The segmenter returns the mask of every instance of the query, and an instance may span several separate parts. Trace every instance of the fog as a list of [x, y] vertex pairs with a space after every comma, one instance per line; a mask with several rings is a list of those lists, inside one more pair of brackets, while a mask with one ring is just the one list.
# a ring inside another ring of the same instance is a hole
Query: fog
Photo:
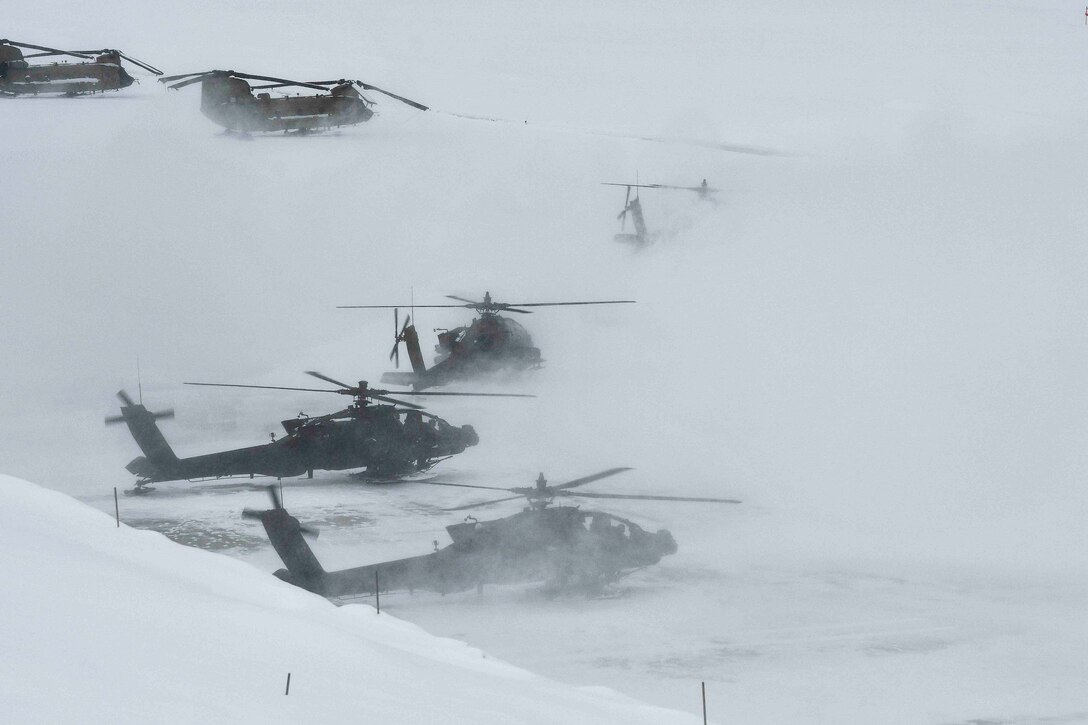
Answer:
[[[13, 9], [5, 32], [10, 38], [60, 47], [110, 45], [174, 73], [220, 68], [291, 77], [357, 77], [433, 107], [423, 114], [379, 95], [379, 115], [368, 124], [311, 137], [229, 138], [200, 114], [196, 87], [169, 93], [149, 77], [125, 93], [82, 99], [21, 99], [0, 104], [5, 126], [0, 328], [3, 332], [0, 449], [3, 471], [78, 495], [95, 496], [131, 482], [123, 467], [138, 451], [123, 428], [102, 426], [122, 386], [135, 393], [138, 358], [147, 407], [178, 410], [162, 428], [181, 456], [263, 441], [281, 418], [335, 409], [322, 396], [185, 388], [183, 380], [305, 386], [302, 369], [375, 382], [387, 368], [393, 321], [386, 312], [334, 309], [347, 304], [441, 303], [445, 294], [519, 301], [630, 298], [637, 305], [543, 310], [523, 319], [547, 361], [544, 369], [518, 382], [457, 387], [535, 393], [536, 399], [430, 403], [431, 412], [478, 429], [480, 445], [435, 470], [454, 480], [527, 485], [541, 469], [555, 482], [619, 464], [636, 470], [595, 490], [738, 497], [743, 505], [720, 510], [618, 506], [605, 509], [675, 531], [681, 552], [609, 610], [664, 658], [690, 655], [691, 621], [675, 626], [648, 612], [653, 591], [688, 616], [747, 626], [773, 600], [770, 628], [848, 603], [845, 619], [915, 607], [936, 617], [986, 609], [996, 587], [1009, 592], [988, 640], [1031, 620], [1069, 616], [1040, 608], [1080, 590], [1086, 547], [1086, 272], [1085, 26], [1078, 12], [1062, 3], [1006, 2], [687, 4], [681, 7], [400, 3], [384, 9], [347, 3], [104, 3], [74, 8], [50, 0]], [[562, 646], [551, 653], [495, 642], [499, 655], [554, 676], [608, 684], [674, 707], [691, 705], [651, 683], [653, 667], [565, 663]], [[722, 187], [716, 205], [676, 192], [648, 190], [640, 198], [657, 243], [638, 251], [612, 241], [624, 191], [600, 182], [642, 182]], [[785, 675], [801, 703], [832, 698], [805, 690], [806, 657], [777, 668], [712, 657], [685, 668], [685, 676], [738, 683], [738, 697]], [[397, 517], [395, 495], [444, 506], [471, 500], [417, 488], [375, 492], [347, 483], [322, 494]], [[343, 550], [345, 566], [416, 553], [391, 519]], [[456, 615], [426, 603], [413, 605], [422, 624], [488, 648], [489, 632], [462, 604]], [[905, 592], [872, 605], [859, 592], [822, 600], [829, 574], [906, 580]], [[1045, 697], [1007, 688], [1009, 711], [1061, 711], [1084, 701], [1083, 689]], [[467, 312], [418, 309], [416, 318], [428, 360], [436, 329], [465, 323]], [[923, 605], [935, 581], [958, 591], [933, 615]], [[815, 658], [826, 678], [863, 666]], [[998, 655], [1023, 664], [1029, 636]], [[166, 517], [177, 498], [139, 503]], [[731, 154], [693, 141], [775, 152]], [[1083, 665], [1062, 662], [1063, 676], [1083, 681]], [[498, 598], [488, 617], [525, 606]], [[554, 610], [523, 626], [553, 627]], [[939, 660], [958, 673], [959, 654]], [[1083, 618], [1068, 624], [1083, 641]]]

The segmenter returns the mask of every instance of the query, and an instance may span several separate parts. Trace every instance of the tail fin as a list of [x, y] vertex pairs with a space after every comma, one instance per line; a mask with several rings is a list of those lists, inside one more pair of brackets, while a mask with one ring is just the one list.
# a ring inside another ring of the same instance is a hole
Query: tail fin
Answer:
[[117, 393], [122, 402], [121, 415], [106, 418], [106, 424], [124, 422], [145, 456], [137, 458], [125, 467], [131, 472], [149, 479], [156, 478], [156, 474], [169, 470], [176, 466], [178, 459], [156, 424], [156, 420], [164, 418], [172, 418], [174, 414], [173, 409], [157, 413], [150, 412], [142, 404], [134, 403], [124, 390]]
[[416, 374], [426, 372], [426, 366], [420, 349], [418, 335], [414, 326], [411, 322], [411, 316], [407, 316], [402, 327], [398, 327], [398, 319], [399, 309], [395, 309], [394, 313], [395, 327], [394, 325], [395, 338], [394, 345], [389, 356], [390, 360], [395, 360], [398, 368], [400, 360], [399, 353], [399, 346], [402, 341], [405, 345], [413, 370]]
[[421, 350], [417, 333], [414, 325], [408, 325], [402, 331], [401, 336], [405, 344], [414, 373], [423, 373], [427, 370]]
[[276, 576], [287, 582], [316, 593], [323, 593], [325, 572], [303, 536], [304, 532], [316, 535], [316, 530], [305, 528], [281, 506], [273, 485], [268, 487], [273, 502], [273, 508], [265, 511], [243, 510], [243, 517], [260, 520], [273, 547], [287, 568], [276, 572]]

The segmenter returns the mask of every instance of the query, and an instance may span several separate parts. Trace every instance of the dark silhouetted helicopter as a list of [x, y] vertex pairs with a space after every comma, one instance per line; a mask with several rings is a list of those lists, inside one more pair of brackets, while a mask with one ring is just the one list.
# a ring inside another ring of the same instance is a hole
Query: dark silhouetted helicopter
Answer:
[[395, 309], [395, 342], [389, 358], [399, 367], [399, 344], [404, 343], [413, 368], [413, 373], [388, 372], [382, 376], [382, 382], [410, 386], [417, 390], [443, 385], [453, 380], [472, 379], [505, 370], [520, 371], [541, 366], [541, 351], [533, 345], [531, 337], [524, 327], [513, 319], [498, 314], [502, 312], [530, 314], [531, 310], [519, 308], [635, 303], [631, 300], [585, 301], [533, 303], [495, 303], [487, 291], [482, 302], [451, 295], [446, 296], [462, 304], [422, 305], [403, 305], [409, 307], [473, 309], [480, 315], [468, 325], [448, 330], [439, 330], [435, 362], [431, 368], [427, 368], [422, 355], [417, 332], [409, 316], [400, 328], [396, 312], [402, 306], [386, 305], [360, 305], [340, 306], [339, 309]]
[[[642, 246], [654, 241], [659, 234], [653, 232], [649, 232], [646, 226], [642, 210], [638, 189], [663, 189], [684, 190], [696, 192], [702, 200], [711, 200], [713, 195], [721, 190], [709, 186], [705, 178], [700, 185], [691, 187], [656, 184], [651, 184], [603, 182], [602, 185], [625, 186], [626, 190], [625, 204], [624, 208], [617, 217], [621, 222], [621, 232], [615, 235], [614, 240]], [[626, 218], [629, 212], [632, 218], [636, 233], [625, 233]], [[634, 199], [631, 198], [631, 189], [636, 189]]]
[[260, 520], [285, 566], [274, 575], [301, 588], [332, 598], [395, 590], [428, 590], [444, 594], [481, 588], [486, 584], [545, 582], [545, 592], [576, 591], [591, 593], [633, 571], [659, 562], [662, 557], [677, 552], [676, 542], [668, 531], [647, 532], [630, 520], [600, 511], [584, 510], [574, 506], [549, 506], [554, 499], [564, 497], [739, 503], [730, 499], [588, 493], [571, 490], [629, 469], [615, 468], [550, 487], [541, 474], [533, 487], [509, 488], [430, 482], [434, 484], [512, 492], [516, 495], [447, 510], [460, 510], [526, 497], [530, 503], [522, 512], [494, 521], [467, 520], [447, 527], [452, 544], [425, 555], [331, 572], [324, 571], [303, 536], [303, 527], [282, 506], [273, 486], [269, 488], [274, 508], [266, 511], [244, 510], [243, 517]]
[[[127, 73], [122, 64], [122, 59], [159, 76], [162, 71], [113, 49], [70, 51], [23, 43], [2, 39], [0, 43], [0, 95], [16, 96], [21, 95], [62, 94], [70, 96], [116, 90], [130, 86], [136, 79]], [[83, 63], [56, 62], [32, 64], [27, 59], [52, 56], [67, 56], [85, 59]], [[40, 51], [24, 56], [23, 49]]]
[[[353, 387], [310, 370], [308, 374], [335, 385], [339, 389], [323, 389], [207, 383], [185, 383], [192, 385], [334, 393], [352, 396], [355, 401], [344, 410], [316, 417], [304, 416], [281, 421], [287, 435], [266, 444], [187, 458], [177, 458], [154, 421], [173, 416], [173, 410], [153, 414], [122, 391], [117, 394], [123, 403], [120, 415], [106, 418], [107, 424], [124, 422], [144, 454], [125, 467], [139, 477], [133, 494], [155, 490], [147, 485], [155, 482], [256, 475], [282, 477], [310, 475], [316, 470], [341, 470], [365, 467], [368, 478], [386, 479], [429, 469], [437, 463], [478, 443], [478, 437], [471, 425], [455, 427], [443, 419], [423, 411], [420, 406], [387, 397], [388, 391], [369, 388], [365, 380]], [[404, 392], [398, 394], [506, 397], [532, 397], [514, 394], [445, 392], [437, 393]], [[374, 405], [370, 401], [381, 401], [386, 405]]]
[[[357, 88], [379, 92], [420, 110], [429, 110], [426, 106], [358, 80], [298, 81], [242, 73], [233, 71], [214, 70], [206, 72], [170, 76], [159, 79], [162, 83], [173, 83], [168, 87], [176, 90], [195, 83], [201, 83], [201, 111], [207, 117], [230, 131], [244, 132], [313, 131], [362, 123], [372, 119], [374, 102], [365, 97]], [[309, 88], [322, 92], [317, 94], [273, 97], [267, 90], [289, 87]], [[251, 86], [248, 80], [266, 81], [266, 84]]]

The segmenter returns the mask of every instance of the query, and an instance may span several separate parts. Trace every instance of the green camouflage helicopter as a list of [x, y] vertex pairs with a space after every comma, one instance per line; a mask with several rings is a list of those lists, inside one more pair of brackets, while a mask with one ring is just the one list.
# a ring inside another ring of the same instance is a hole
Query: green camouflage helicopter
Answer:
[[[381, 93], [420, 110], [429, 110], [424, 105], [358, 80], [298, 81], [243, 73], [230, 70], [213, 70], [205, 72], [169, 76], [158, 79], [176, 90], [197, 83], [201, 84], [201, 110], [204, 115], [229, 131], [245, 133], [290, 132], [311, 132], [366, 122], [374, 116], [374, 103], [359, 91], [364, 90]], [[316, 90], [318, 94], [273, 97], [269, 90], [294, 87]], [[260, 85], [250, 85], [249, 80], [266, 81]]]
[[[132, 85], [136, 80], [123, 68], [122, 61], [127, 61], [156, 75], [162, 75], [162, 71], [113, 49], [70, 51], [0, 39], [0, 95], [10, 96], [56, 94], [71, 96], [118, 90]], [[88, 62], [76, 63], [61, 62], [29, 63], [29, 59], [53, 56], [65, 56], [83, 59]], [[24, 50], [34, 50], [39, 52], [24, 55]]]

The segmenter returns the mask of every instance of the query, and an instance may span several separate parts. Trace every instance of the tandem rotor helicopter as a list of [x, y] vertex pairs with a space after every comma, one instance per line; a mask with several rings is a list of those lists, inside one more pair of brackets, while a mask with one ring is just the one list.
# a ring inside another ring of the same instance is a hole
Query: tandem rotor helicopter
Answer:
[[[657, 184], [602, 182], [602, 185], [621, 186], [626, 187], [626, 194], [623, 210], [616, 216], [621, 222], [621, 231], [614, 236], [614, 240], [639, 246], [643, 246], [657, 239], [659, 233], [647, 231], [639, 196], [639, 189], [667, 189], [693, 191], [703, 200], [712, 200], [712, 195], [717, 193], [721, 190], [709, 186], [705, 178], [699, 186], [680, 186]], [[633, 234], [625, 232], [625, 225], [628, 212], [631, 216], [635, 230]], [[631, 198], [631, 189], [636, 189], [634, 199]]]
[[[374, 116], [372, 108], [375, 104], [357, 89], [381, 93], [423, 111], [430, 110], [426, 106], [359, 80], [297, 81], [226, 70], [213, 70], [205, 72], [169, 76], [158, 79], [176, 90], [197, 83], [201, 83], [201, 111], [208, 118], [232, 132], [311, 132], [366, 122]], [[318, 94], [272, 97], [269, 90], [294, 87], [316, 90]], [[260, 85], [250, 85], [250, 80], [267, 82]]]
[[[118, 90], [132, 85], [136, 80], [123, 68], [122, 61], [127, 61], [156, 75], [162, 75], [162, 71], [113, 49], [70, 51], [0, 39], [0, 96], [59, 94], [71, 96]], [[83, 63], [54, 62], [30, 64], [29, 59], [54, 56], [65, 56], [85, 59]], [[39, 51], [24, 55], [23, 49]]]
[[[534, 346], [527, 330], [516, 321], [499, 313], [532, 314], [523, 307], [571, 306], [634, 303], [634, 300], [579, 301], [531, 303], [503, 303], [493, 301], [489, 292], [485, 292], [483, 302], [456, 296], [446, 295], [462, 304], [422, 305], [345, 305], [337, 309], [395, 309], [395, 342], [389, 357], [399, 369], [399, 346], [403, 341], [413, 368], [413, 373], [386, 372], [381, 379], [383, 383], [410, 385], [417, 391], [446, 384], [452, 380], [473, 379], [506, 370], [521, 371], [541, 366], [541, 351]], [[431, 368], [427, 368], [420, 348], [418, 335], [409, 315], [400, 328], [398, 316], [399, 307], [464, 308], [475, 310], [480, 316], [467, 325], [448, 330], [439, 330], [435, 361]]]
[[[457, 427], [413, 404], [386, 396], [392, 391], [369, 388], [366, 380], [352, 386], [311, 370], [306, 374], [337, 386], [333, 389], [209, 383], [185, 383], [191, 385], [332, 393], [351, 396], [354, 402], [343, 410], [320, 416], [301, 415], [281, 422], [287, 435], [266, 444], [179, 459], [156, 426], [157, 419], [173, 418], [173, 410], [153, 414], [122, 391], [117, 394], [123, 403], [119, 415], [106, 418], [106, 424], [125, 423], [144, 455], [131, 461], [125, 469], [139, 477], [134, 489], [125, 493], [141, 494], [154, 490], [149, 484], [157, 482], [260, 475], [280, 478], [314, 474], [313, 470], [340, 470], [365, 468], [364, 477], [374, 480], [389, 480], [430, 469], [434, 465], [477, 444], [479, 439], [471, 424]], [[520, 394], [443, 392], [400, 392], [396, 395], [533, 397]]]
[[548, 485], [542, 473], [532, 487], [503, 488], [432, 482], [421, 483], [512, 492], [513, 496], [446, 510], [461, 510], [525, 497], [529, 504], [522, 512], [492, 521], [468, 520], [445, 527], [453, 543], [429, 554], [330, 572], [324, 571], [302, 534], [313, 533], [284, 509], [274, 487], [269, 487], [273, 509], [262, 511], [244, 509], [243, 517], [259, 520], [286, 568], [275, 572], [275, 577], [328, 598], [350, 597], [394, 590], [428, 590], [443, 594], [476, 589], [481, 593], [484, 585], [543, 582], [548, 595], [570, 590], [590, 594], [634, 571], [655, 564], [678, 549], [670, 531], [647, 532], [632, 521], [612, 514], [565, 505], [550, 506], [555, 499], [568, 497], [721, 503], [741, 503], [732, 499], [590, 493], [571, 490], [630, 469], [614, 468], [557, 485]]

